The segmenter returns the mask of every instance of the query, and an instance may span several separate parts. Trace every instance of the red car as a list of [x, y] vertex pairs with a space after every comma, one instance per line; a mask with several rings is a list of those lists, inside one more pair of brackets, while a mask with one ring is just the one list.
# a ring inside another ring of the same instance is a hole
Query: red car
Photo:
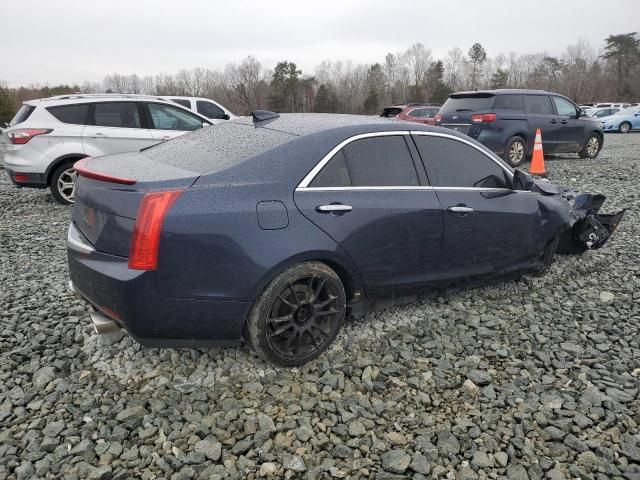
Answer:
[[441, 106], [437, 104], [410, 103], [405, 105], [396, 105], [385, 108], [380, 117], [395, 118], [402, 120], [431, 125], [436, 125], [435, 117]]

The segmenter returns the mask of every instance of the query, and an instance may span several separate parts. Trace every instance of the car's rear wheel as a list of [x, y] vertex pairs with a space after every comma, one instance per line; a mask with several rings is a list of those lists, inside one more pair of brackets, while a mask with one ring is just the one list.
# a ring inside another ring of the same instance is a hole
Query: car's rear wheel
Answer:
[[599, 135], [593, 132], [587, 139], [582, 149], [578, 153], [580, 158], [590, 158], [592, 159], [597, 157], [600, 151], [601, 147], [601, 140]]
[[507, 144], [503, 157], [506, 162], [513, 167], [518, 167], [525, 161], [526, 157], [526, 142], [523, 137], [517, 136], [513, 136]]
[[346, 310], [346, 296], [343, 284], [337, 274], [325, 264], [317, 262], [307, 262], [292, 267], [279, 274], [268, 286], [254, 304], [250, 313], [245, 334], [246, 339], [252, 348], [261, 356], [272, 363], [282, 366], [294, 366], [303, 364], [317, 357], [328, 348], [335, 338], [344, 321]]
[[59, 203], [66, 205], [73, 204], [75, 200], [75, 194], [77, 174], [73, 168], [75, 162], [68, 162], [55, 169], [51, 177], [50, 188], [54, 199]]
[[629, 133], [631, 129], [631, 124], [628, 122], [622, 122], [619, 127], [618, 129], [620, 133]]

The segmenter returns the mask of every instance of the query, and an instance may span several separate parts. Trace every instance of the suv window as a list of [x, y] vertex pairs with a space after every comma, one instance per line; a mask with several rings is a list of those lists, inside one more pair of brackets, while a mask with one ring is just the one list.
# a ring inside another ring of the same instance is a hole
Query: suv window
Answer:
[[[458, 140], [434, 136], [414, 135], [420, 155], [427, 164], [431, 184], [435, 186], [452, 187], [502, 187], [506, 186], [504, 169], [486, 155], [474, 148]], [[490, 179], [492, 175], [496, 179]]]
[[464, 111], [474, 112], [475, 111], [490, 109], [494, 99], [494, 94], [484, 95], [486, 94], [472, 94], [470, 95], [462, 95], [449, 97], [440, 110], [440, 113], [443, 114]]
[[187, 108], [191, 109], [191, 104], [190, 100], [182, 99], [177, 99], [175, 98], [170, 100], [172, 101]]
[[93, 125], [108, 127], [133, 128], [141, 128], [141, 126], [137, 103], [131, 102], [102, 102], [94, 104], [94, 114]]
[[493, 108], [497, 110], [499, 109], [506, 110], [517, 110], [521, 111], [524, 110], [524, 96], [516, 94], [504, 94], [496, 96]]
[[400, 107], [386, 107], [388, 108], [384, 108], [383, 113], [382, 111], [381, 117], [384, 117], [389, 118], [394, 117], [401, 113], [403, 109]]
[[46, 109], [50, 114], [60, 121], [67, 124], [84, 125], [86, 124], [89, 108], [89, 104], [83, 103], [85, 104], [66, 105], [50, 107]]
[[152, 120], [153, 128], [165, 130], [192, 131], [202, 128], [203, 122], [200, 118], [185, 111], [178, 108], [163, 104], [149, 103], [148, 106]]
[[416, 170], [404, 137], [396, 135], [361, 139], [350, 143], [333, 157], [309, 186], [315, 187], [358, 186], [362, 187], [375, 186], [418, 186], [419, 182]]
[[560, 97], [553, 96], [552, 98], [554, 102], [557, 112], [559, 116], [568, 116], [575, 117], [577, 112], [576, 107], [572, 103], [565, 99]]
[[208, 118], [215, 119], [221, 119], [225, 117], [225, 112], [215, 104], [211, 102], [203, 101], [199, 100], [196, 102], [197, 112], [204, 116]]
[[8, 126], [13, 126], [17, 124], [21, 123], [27, 120], [27, 119], [35, 109], [35, 106], [28, 105], [24, 103], [10, 122]]
[[412, 110], [411, 110], [408, 115], [412, 117], [419, 118], [434, 118], [436, 114], [438, 111], [438, 109], [420, 108], [416, 108]]
[[526, 113], [545, 115], [552, 115], [554, 114], [553, 110], [549, 96], [545, 95], [525, 95]]

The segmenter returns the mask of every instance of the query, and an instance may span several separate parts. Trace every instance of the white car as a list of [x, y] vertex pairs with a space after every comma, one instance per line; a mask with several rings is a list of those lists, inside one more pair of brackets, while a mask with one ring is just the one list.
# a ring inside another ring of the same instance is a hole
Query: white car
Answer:
[[209, 119], [172, 102], [155, 97], [113, 94], [95, 95], [72, 94], [24, 102], [4, 132], [9, 141], [3, 165], [13, 183], [21, 187], [50, 188], [54, 198], [62, 204], [74, 203], [76, 173], [73, 168], [74, 163], [82, 158], [139, 150], [212, 124]]
[[208, 98], [180, 96], [160, 96], [163, 100], [168, 100], [181, 105], [197, 113], [206, 117], [214, 123], [220, 123], [227, 120], [238, 118], [222, 105]]

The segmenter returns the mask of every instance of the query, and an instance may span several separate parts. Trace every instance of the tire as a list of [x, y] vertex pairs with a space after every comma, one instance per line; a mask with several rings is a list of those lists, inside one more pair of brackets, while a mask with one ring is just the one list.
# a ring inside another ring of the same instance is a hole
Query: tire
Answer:
[[619, 133], [629, 133], [631, 130], [631, 124], [628, 122], [623, 122], [619, 125], [618, 129]]
[[527, 155], [527, 145], [526, 141], [523, 137], [519, 136], [513, 136], [509, 141], [506, 146], [504, 151], [503, 158], [509, 165], [513, 167], [517, 167], [526, 161]]
[[544, 276], [550, 269], [553, 262], [553, 258], [556, 252], [560, 240], [560, 236], [557, 236], [549, 243], [540, 257], [540, 266], [536, 268], [532, 271], [532, 275], [538, 277]]
[[50, 188], [52, 195], [57, 202], [64, 205], [69, 205], [74, 203], [75, 188], [77, 175], [73, 169], [75, 161], [66, 162], [55, 169], [51, 175]]
[[593, 159], [597, 157], [601, 149], [602, 145], [601, 139], [599, 135], [595, 133], [591, 133], [585, 142], [583, 148], [578, 152], [579, 158], [588, 158]]
[[341, 280], [331, 268], [320, 262], [305, 262], [292, 267], [279, 274], [267, 287], [254, 304], [249, 315], [245, 332], [245, 340], [259, 356], [276, 365], [287, 367], [301, 365], [319, 356], [331, 345], [344, 322], [346, 311], [346, 294]]

